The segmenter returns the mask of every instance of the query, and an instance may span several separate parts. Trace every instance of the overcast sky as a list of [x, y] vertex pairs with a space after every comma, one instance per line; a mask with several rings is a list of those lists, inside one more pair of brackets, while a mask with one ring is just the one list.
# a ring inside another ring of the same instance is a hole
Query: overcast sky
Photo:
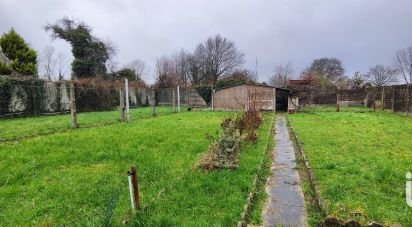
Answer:
[[394, 52], [398, 49], [412, 45], [412, 0], [406, 0], [194, 0], [148, 0], [144, 1], [130, 0], [96, 0], [92, 1], [82, 0], [0, 0], [0, 33], [7, 32], [12, 26], [34, 48], [40, 52], [47, 45], [52, 45], [71, 57], [70, 46], [62, 40], [52, 40], [43, 28], [48, 23], [52, 23], [65, 16], [82, 20], [93, 28], [93, 34], [98, 37], [110, 39], [118, 47], [117, 62], [125, 64], [135, 59], [142, 59], [151, 67], [150, 75], [145, 79], [152, 83], [154, 61], [162, 55], [168, 55], [182, 48], [192, 51], [198, 43], [218, 33], [235, 42], [240, 50], [246, 54], [246, 67], [255, 71], [256, 57], [258, 61], [258, 73], [260, 81], [266, 81], [273, 72], [276, 65], [291, 62], [296, 76], [316, 58], [323, 57], [336, 57], [342, 60], [347, 75], [352, 75], [354, 71], [366, 72], [370, 66], [377, 64], [392, 64]]

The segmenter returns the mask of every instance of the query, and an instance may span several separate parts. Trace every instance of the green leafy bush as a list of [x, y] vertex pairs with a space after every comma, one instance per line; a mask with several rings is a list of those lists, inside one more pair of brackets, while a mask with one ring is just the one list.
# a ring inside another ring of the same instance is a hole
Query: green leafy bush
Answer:
[[36, 75], [37, 73], [36, 67], [37, 61], [37, 55], [34, 49], [31, 49], [21, 36], [14, 31], [12, 28], [8, 33], [4, 33], [0, 38], [0, 45], [3, 53], [12, 61], [10, 67], [17, 72], [26, 75]]
[[10, 75], [12, 73], [12, 69], [9, 65], [5, 63], [0, 61], [0, 75]]
[[212, 94], [212, 90], [210, 86], [200, 86], [195, 88], [198, 94], [204, 99], [208, 106], [209, 104], [210, 106]]

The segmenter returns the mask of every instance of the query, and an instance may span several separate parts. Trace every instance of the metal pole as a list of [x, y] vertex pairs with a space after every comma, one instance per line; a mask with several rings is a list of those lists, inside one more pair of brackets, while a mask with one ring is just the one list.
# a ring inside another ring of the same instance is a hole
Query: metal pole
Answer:
[[130, 120], [129, 105], [129, 93], [128, 84], [128, 80], [129, 79], [125, 78], [125, 90], [126, 106], [126, 114], [127, 122], [131, 121]]
[[178, 112], [180, 112], [180, 89], [178, 85], [177, 88], [177, 97], [178, 101], [177, 99], [178, 103]]
[[128, 179], [129, 187], [130, 197], [132, 209], [135, 210], [135, 205], [133, 195], [133, 191], [132, 178], [131, 171], [128, 171]]

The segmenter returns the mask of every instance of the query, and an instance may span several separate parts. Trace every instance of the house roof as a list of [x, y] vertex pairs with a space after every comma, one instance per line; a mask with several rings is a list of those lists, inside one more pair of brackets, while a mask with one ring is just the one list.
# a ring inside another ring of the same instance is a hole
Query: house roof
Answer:
[[244, 85], [259, 86], [261, 87], [274, 88], [286, 91], [290, 91], [289, 89], [281, 88], [279, 88], [272, 86], [260, 83], [250, 82], [249, 82], [244, 81], [240, 82], [236, 84], [231, 85], [216, 89], [214, 90], [217, 91], [233, 87]]

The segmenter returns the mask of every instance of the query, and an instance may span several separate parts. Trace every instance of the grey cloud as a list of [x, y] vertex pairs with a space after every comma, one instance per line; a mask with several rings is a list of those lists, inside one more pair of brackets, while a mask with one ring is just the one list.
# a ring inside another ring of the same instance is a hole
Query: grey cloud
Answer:
[[397, 49], [412, 45], [412, 32], [410, 28], [412, 1], [408, 0], [391, 1], [387, 0], [362, 1], [356, 0], [294, 0], [197, 0], [163, 1], [159, 0], [141, 1], [97, 1], [85, 1], [81, 0], [59, 1], [0, 0], [0, 32], [4, 32], [13, 27], [37, 50], [41, 50], [50, 43], [70, 55], [70, 45], [58, 40], [53, 41], [43, 29], [44, 25], [54, 22], [64, 16], [68, 16], [80, 19], [92, 26], [94, 35], [112, 40], [118, 47], [118, 61], [123, 64], [135, 59], [141, 59], [153, 67], [156, 58], [183, 48], [193, 50], [197, 44], [210, 36], [218, 33], [236, 42], [238, 46], [246, 55], [246, 66], [254, 71], [256, 56], [258, 59], [258, 68], [260, 80], [267, 80], [276, 65], [291, 61], [297, 74], [315, 58], [326, 56], [339, 57], [343, 62], [348, 75], [359, 70], [365, 72], [373, 64], [391, 64], [394, 53]]

